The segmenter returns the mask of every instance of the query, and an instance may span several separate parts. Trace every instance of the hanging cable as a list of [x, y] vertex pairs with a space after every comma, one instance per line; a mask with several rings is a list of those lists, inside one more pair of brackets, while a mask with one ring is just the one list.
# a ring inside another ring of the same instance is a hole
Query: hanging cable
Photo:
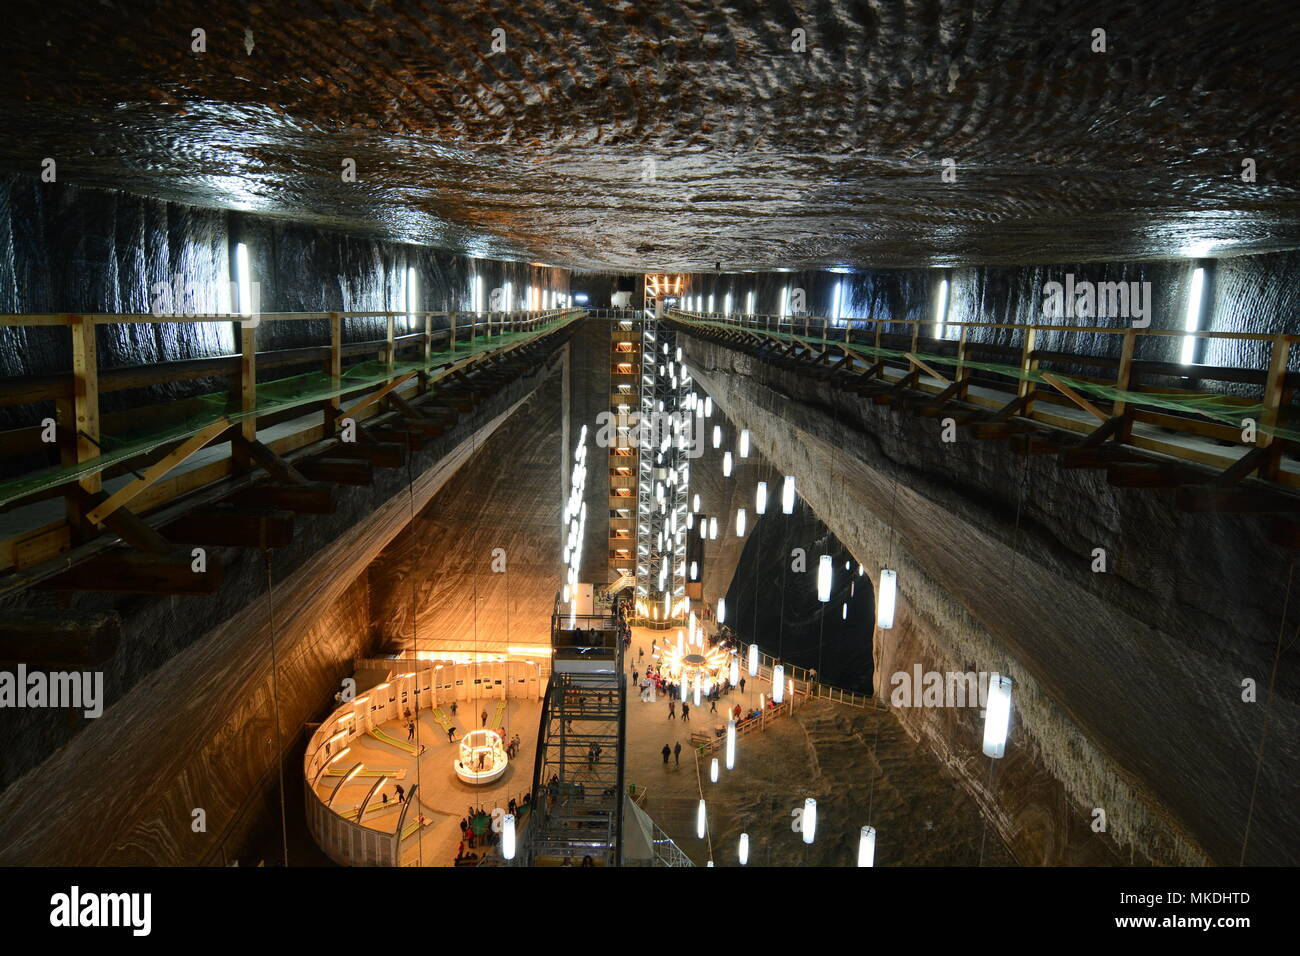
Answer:
[[278, 665], [273, 594], [273, 582], [271, 562], [271, 548], [263, 550], [267, 585], [266, 594], [270, 641], [273, 710], [275, 720], [276, 760], [278, 772], [282, 841], [283, 864], [287, 869], [289, 862], [287, 831], [287, 817], [283, 760], [283, 747], [278, 684]]

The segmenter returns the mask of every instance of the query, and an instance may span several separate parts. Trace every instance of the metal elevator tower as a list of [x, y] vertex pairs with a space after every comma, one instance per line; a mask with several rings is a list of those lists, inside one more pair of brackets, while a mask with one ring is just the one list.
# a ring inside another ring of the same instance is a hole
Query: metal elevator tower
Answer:
[[660, 320], [681, 291], [682, 276], [646, 275], [644, 288], [640, 401], [638, 426], [639, 466], [637, 493], [636, 609], [637, 621], [646, 626], [666, 628], [680, 624], [686, 616], [686, 521], [688, 494], [691, 411], [687, 406], [691, 380], [672, 331]]

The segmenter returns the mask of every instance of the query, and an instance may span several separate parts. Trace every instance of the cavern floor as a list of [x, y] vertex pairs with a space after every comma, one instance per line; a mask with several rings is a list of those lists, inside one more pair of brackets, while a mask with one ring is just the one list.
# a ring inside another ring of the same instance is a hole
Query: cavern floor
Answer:
[[[419, 810], [428, 821], [418, 845], [413, 842], [402, 865], [451, 866], [461, 837], [459, 822], [470, 807], [503, 808], [512, 796], [519, 800], [531, 787], [541, 702], [537, 700], [511, 699], [504, 701], [493, 699], [479, 702], [469, 700], [458, 702], [455, 741], [450, 743], [446, 732], [426, 710], [417, 717], [417, 741], [427, 748], [419, 759], [367, 735], [354, 740], [348, 763], [362, 762], [367, 767], [404, 771], [404, 776], [384, 786], [391, 804], [397, 802], [393, 782], [401, 785], [407, 793], [419, 782]], [[499, 780], [477, 788], [459, 781], [452, 768], [461, 737], [469, 730], [480, 727], [482, 710], [487, 710], [491, 723], [499, 703], [505, 704], [503, 725], [508, 735], [519, 734], [520, 751]], [[358, 806], [375, 780], [357, 776], [340, 795], [334, 806], [346, 810]], [[395, 807], [385, 812], [367, 812], [366, 825], [390, 833], [395, 829], [400, 811]], [[380, 729], [400, 742], [408, 739], [401, 721], [389, 721]], [[335, 784], [327, 778], [317, 785], [317, 793], [327, 801]]]
[[[628, 694], [626, 782], [648, 790], [643, 808], [697, 865], [735, 866], [740, 832], [749, 832], [751, 866], [853, 866], [860, 827], [869, 822], [878, 830], [876, 865], [1011, 865], [1015, 863], [991, 828], [986, 828], [975, 804], [930, 755], [908, 737], [892, 714], [819, 700], [805, 701], [787, 718], [774, 720], [765, 731], [738, 740], [735, 770], [721, 770], [718, 784], [710, 784], [708, 759], [695, 760], [689, 734], [724, 722], [706, 706], [692, 710], [690, 722], [667, 719], [667, 702], [642, 703], [638, 694]], [[791, 828], [791, 811], [809, 795], [817, 798], [819, 810], [816, 842], [807, 847]], [[627, 659], [629, 672], [649, 660], [651, 641], [674, 632], [635, 628]], [[769, 681], [747, 679], [745, 693], [734, 692], [719, 703], [719, 711], [737, 702], [748, 708], [770, 691]], [[696, 811], [701, 794], [706, 801], [709, 829], [703, 841], [696, 836]], [[662, 746], [682, 742], [681, 763], [662, 764]]]

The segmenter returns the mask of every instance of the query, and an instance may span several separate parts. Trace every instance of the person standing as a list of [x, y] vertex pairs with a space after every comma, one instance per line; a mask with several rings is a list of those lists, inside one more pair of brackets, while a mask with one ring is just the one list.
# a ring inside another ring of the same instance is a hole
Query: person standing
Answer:
[[683, 699], [682, 702], [682, 721], [685, 722], [689, 720], [689, 716], [690, 706], [688, 702]]
[[746, 678], [742, 675], [739, 681], [739, 688], [742, 694], [743, 694], [745, 690]]
[[452, 701], [450, 705], [450, 712], [452, 716], [456, 716], [457, 712], [457, 701]]
[[485, 708], [481, 715], [482, 726], [486, 728], [486, 723], [488, 718], [488, 714]]
[[671, 752], [669, 745], [665, 744], [662, 749], [663, 762], [665, 766], [667, 765]]
[[681, 743], [677, 742], [674, 747], [673, 753], [674, 755], [675, 765], [679, 767], [680, 763]]

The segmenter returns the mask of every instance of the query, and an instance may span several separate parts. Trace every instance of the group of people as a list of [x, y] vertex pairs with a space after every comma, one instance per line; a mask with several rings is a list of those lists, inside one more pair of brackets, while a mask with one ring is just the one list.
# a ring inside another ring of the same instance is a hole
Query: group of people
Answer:
[[[454, 862], [456, 866], [476, 866], [500, 841], [500, 834], [493, 829], [491, 812], [482, 807], [477, 808], [470, 806], [466, 816], [460, 820], [461, 838]], [[519, 800], [512, 796], [507, 803], [506, 812], [519, 817], [528, 812], [531, 807], [530, 794], [525, 792]]]

